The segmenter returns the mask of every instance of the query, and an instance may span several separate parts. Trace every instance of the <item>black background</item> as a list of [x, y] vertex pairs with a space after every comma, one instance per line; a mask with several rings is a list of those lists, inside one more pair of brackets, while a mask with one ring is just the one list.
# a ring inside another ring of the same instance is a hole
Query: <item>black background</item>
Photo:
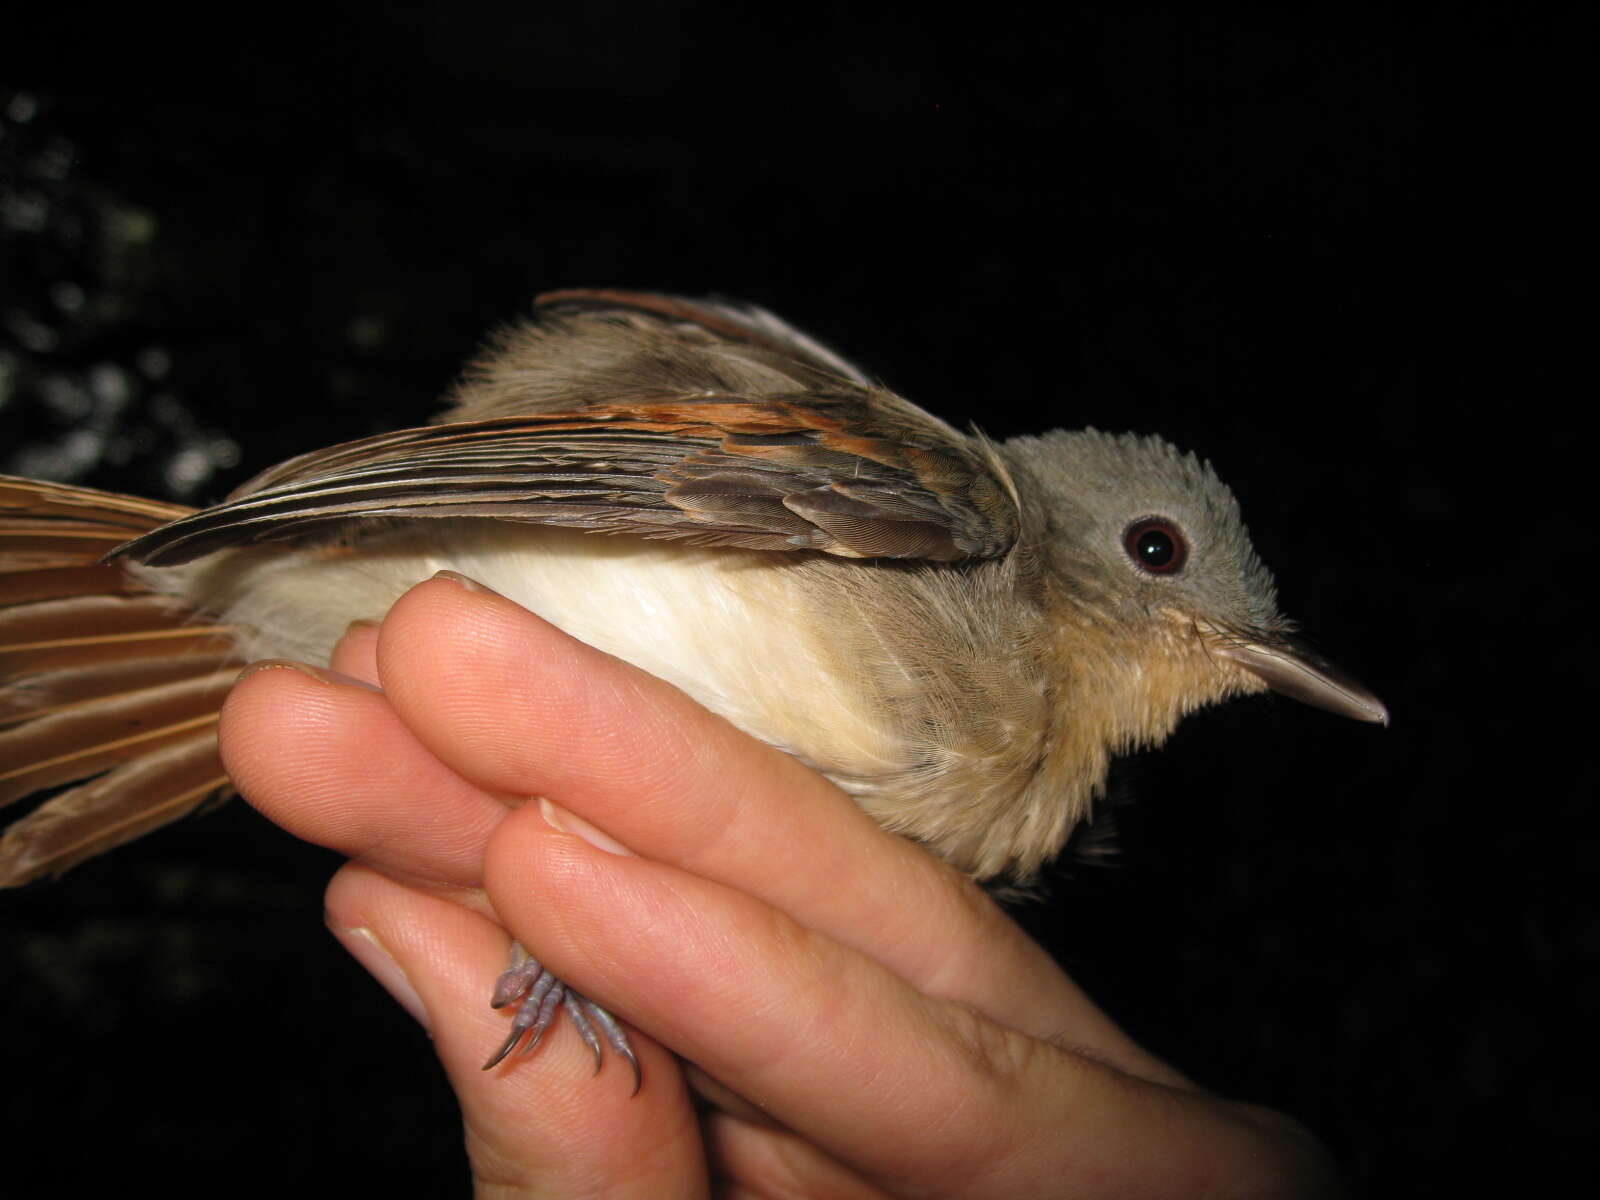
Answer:
[[[910, 21], [817, 6], [735, 14], [686, 2], [543, 13], [524, 5], [331, 7], [312, 25], [120, 27], [36, 14], [12, 35], [1, 83], [0, 467], [204, 503], [288, 454], [422, 419], [482, 335], [552, 287], [618, 285], [751, 298], [814, 332], [926, 407], [997, 436], [1082, 424], [1159, 433], [1210, 458], [1236, 491], [1289, 610], [1321, 646], [1389, 702], [1395, 725], [1385, 732], [1267, 699], [1193, 717], [1165, 749], [1119, 766], [1124, 851], [1115, 867], [1062, 869], [1025, 921], [1132, 1033], [1212, 1089], [1290, 1111], [1327, 1139], [1360, 1191], [1411, 1191], [1557, 1169], [1594, 1125], [1596, 1102], [1576, 1081], [1573, 1017], [1594, 1011], [1597, 925], [1579, 870], [1593, 871], [1592, 768], [1578, 752], [1546, 781], [1513, 784], [1502, 759], [1541, 754], [1521, 721], [1593, 646], [1569, 593], [1546, 585], [1548, 555], [1586, 541], [1580, 517], [1549, 504], [1513, 538], [1477, 515], [1459, 429], [1485, 418], [1525, 424], [1544, 387], [1538, 355], [1523, 357], [1515, 393], [1496, 377], [1534, 287], [1526, 254], [1491, 211], [1532, 155], [1511, 118], [1485, 119], [1473, 182], [1445, 202], [1427, 186], [1418, 93], [1427, 26], [1340, 8], [1223, 16], [1178, 6], [1068, 4], [1041, 19], [997, 9]], [[9, 1170], [68, 1196], [108, 1182], [184, 1195], [345, 1185], [410, 1195], [466, 1192], [454, 1105], [421, 1035], [321, 930], [320, 886], [336, 863], [233, 805], [48, 884], [0, 897], [6, 1074], [0, 1130]], [[1498, 316], [1494, 347], [1461, 327], [1421, 395], [1416, 365], [1465, 288]], [[1563, 40], [1559, 25], [1479, 26], [1501, 65]], [[1571, 436], [1495, 445], [1503, 484]]]

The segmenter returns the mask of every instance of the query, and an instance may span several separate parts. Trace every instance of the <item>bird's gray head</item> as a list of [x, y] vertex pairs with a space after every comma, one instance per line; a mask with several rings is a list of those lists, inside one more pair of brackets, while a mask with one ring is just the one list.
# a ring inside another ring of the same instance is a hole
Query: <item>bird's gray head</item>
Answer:
[[1252, 547], [1235, 497], [1208, 464], [1156, 437], [1107, 434], [1092, 429], [1015, 439], [1006, 443], [1007, 453], [1022, 463], [1043, 495], [1047, 526], [1045, 537], [1073, 579], [1091, 578], [1125, 621], [1139, 611], [1175, 610], [1217, 626], [1268, 635], [1287, 634], [1289, 625], [1278, 613], [1274, 581]]
[[[1274, 580], [1253, 549], [1235, 497], [1207, 464], [1158, 438], [1087, 430], [1012, 439], [1004, 444], [1004, 455], [1029, 481], [1022, 494], [1037, 493], [1042, 500], [1030, 523], [1038, 523], [1040, 553], [1088, 619], [1159, 631], [1170, 655], [1183, 643], [1234, 677], [1232, 686], [1200, 687], [1209, 676], [1196, 662], [1192, 675], [1197, 704], [1235, 691], [1268, 688], [1357, 719], [1386, 722], [1388, 715], [1378, 700], [1290, 637], [1294, 626], [1278, 610]], [[1178, 628], [1185, 631], [1181, 643], [1168, 640]]]

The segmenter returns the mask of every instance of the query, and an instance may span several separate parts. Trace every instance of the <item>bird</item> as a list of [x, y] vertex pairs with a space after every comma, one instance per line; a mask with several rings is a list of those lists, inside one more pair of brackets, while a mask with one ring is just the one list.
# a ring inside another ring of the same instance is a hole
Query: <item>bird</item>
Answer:
[[[822, 343], [754, 304], [615, 289], [571, 289], [538, 296], [533, 319], [498, 332], [453, 388], [439, 421], [305, 453], [259, 475], [204, 510], [47, 482], [0, 476], [0, 805], [62, 787], [0, 837], [0, 888], [54, 874], [198, 809], [230, 789], [217, 749], [217, 714], [242, 665], [264, 657], [324, 662], [351, 621], [379, 619], [407, 588], [446, 569], [479, 581], [583, 640], [665, 679], [735, 725], [825, 774], [878, 822], [990, 886], [1025, 886], [1092, 818], [1114, 757], [1162, 743], [1186, 714], [1233, 697], [1269, 690], [1359, 721], [1388, 724], [1384, 704], [1297, 638], [1229, 490], [1209, 465], [1154, 435], [1064, 429], [995, 442], [975, 428], [965, 433], [894, 393]], [[618, 1022], [516, 947], [492, 1000], [517, 1012], [492, 1067], [527, 1033], [532, 1045], [561, 1007], [600, 1060], [596, 1031], [639, 1070]]]

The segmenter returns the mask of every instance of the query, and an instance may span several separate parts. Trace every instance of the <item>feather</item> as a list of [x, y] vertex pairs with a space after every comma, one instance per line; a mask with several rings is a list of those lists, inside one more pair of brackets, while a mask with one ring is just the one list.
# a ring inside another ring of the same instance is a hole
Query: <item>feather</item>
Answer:
[[97, 699], [38, 716], [14, 728], [0, 732], [0, 806], [38, 789], [86, 777], [171, 742], [186, 739], [192, 731], [215, 723], [221, 703], [238, 672], [229, 670]]
[[16, 570], [6, 574], [0, 574], [0, 607], [75, 596], [98, 595], [128, 595], [143, 592], [145, 588], [136, 579], [114, 564], [96, 564], [90, 565], [49, 566], [35, 569]]
[[191, 508], [79, 487], [0, 475], [0, 571], [16, 570], [32, 564], [42, 568], [94, 564], [107, 551], [95, 548], [105, 542], [116, 543], [192, 512]]
[[1012, 546], [1018, 529], [1016, 505], [982, 449], [888, 394], [857, 391], [784, 397], [664, 397], [627, 406], [591, 406], [578, 413], [546, 413], [425, 427], [384, 434], [302, 456], [253, 480], [222, 505], [170, 523], [127, 544], [118, 552], [152, 567], [181, 564], [224, 547], [299, 537], [317, 526], [346, 528], [354, 518], [483, 517], [766, 550], [815, 550], [851, 558], [895, 556], [945, 561], [996, 557]]
[[85, 780], [12, 825], [0, 841], [0, 886], [12, 886], [51, 873], [175, 819], [227, 785], [217, 752], [215, 727], [222, 700], [238, 671], [231, 627], [205, 622], [190, 604], [152, 593], [126, 568], [99, 560], [128, 539], [192, 512], [187, 508], [62, 485], [0, 477], [0, 806], [42, 789]]
[[228, 625], [206, 625], [60, 638], [0, 647], [0, 678], [11, 678], [34, 672], [188, 654], [213, 655], [231, 644], [235, 630]]
[[30, 674], [0, 685], [0, 728], [73, 707], [81, 707], [175, 681], [227, 671], [233, 673], [237, 659], [229, 650], [213, 653], [197, 653], [84, 664]]
[[0, 887], [19, 886], [43, 875], [57, 875], [79, 862], [134, 839], [190, 813], [230, 785], [218, 754], [214, 729], [207, 728], [172, 741], [55, 798], [9, 828], [0, 843]]
[[636, 313], [650, 319], [666, 318], [676, 330], [697, 329], [764, 349], [791, 362], [799, 362], [863, 385], [871, 384], [865, 373], [819, 342], [765, 309], [719, 298], [696, 300], [673, 296], [608, 289], [567, 289], [540, 294], [534, 303], [542, 313], [590, 313], [617, 319]]
[[193, 617], [191, 611], [173, 599], [152, 595], [90, 595], [55, 599], [11, 606], [0, 611], [0, 651], [36, 644], [71, 639], [91, 629], [101, 636], [168, 630], [181, 627]]

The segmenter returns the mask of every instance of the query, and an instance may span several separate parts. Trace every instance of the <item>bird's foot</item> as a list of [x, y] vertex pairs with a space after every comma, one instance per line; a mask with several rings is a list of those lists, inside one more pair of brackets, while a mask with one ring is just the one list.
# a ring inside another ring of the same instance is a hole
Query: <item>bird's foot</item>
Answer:
[[565, 985], [514, 941], [509, 968], [498, 977], [490, 1004], [499, 1009], [515, 1003], [517, 1007], [507, 1039], [483, 1066], [486, 1071], [504, 1060], [526, 1035], [529, 1039], [523, 1053], [531, 1051], [539, 1042], [559, 1008], [563, 1009], [594, 1056], [596, 1074], [600, 1070], [603, 1054], [601, 1039], [629, 1063], [634, 1077], [633, 1094], [638, 1092], [641, 1081], [640, 1067], [624, 1030], [607, 1010]]

